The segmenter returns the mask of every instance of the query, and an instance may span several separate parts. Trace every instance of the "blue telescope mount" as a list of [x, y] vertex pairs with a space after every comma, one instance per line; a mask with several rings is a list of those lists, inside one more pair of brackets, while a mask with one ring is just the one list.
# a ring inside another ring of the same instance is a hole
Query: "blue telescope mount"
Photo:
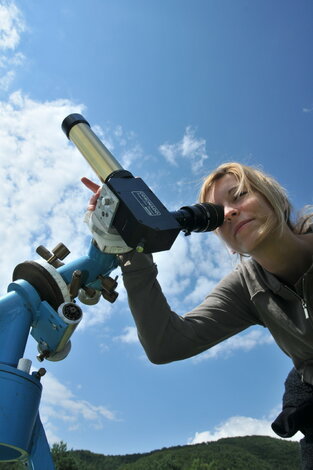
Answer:
[[64, 359], [72, 348], [70, 338], [82, 317], [82, 310], [75, 301], [76, 296], [85, 303], [91, 305], [96, 303], [101, 296], [113, 303], [117, 296], [115, 290], [117, 282], [108, 276], [117, 266], [117, 256], [101, 252], [92, 240], [87, 254], [67, 264], [61, 261], [69, 252], [63, 244], [58, 245], [50, 252], [43, 246], [37, 248], [37, 253], [43, 257], [45, 261], [26, 261], [16, 266], [13, 272], [13, 281], [9, 285], [6, 294], [0, 298], [0, 462], [24, 462], [27, 467], [36, 470], [54, 470], [54, 466], [46, 436], [39, 414], [39, 408], [42, 390], [41, 378], [47, 371], [42, 367], [31, 373], [31, 361], [23, 358], [29, 334], [38, 342], [38, 360], [41, 364], [44, 360], [57, 361]]

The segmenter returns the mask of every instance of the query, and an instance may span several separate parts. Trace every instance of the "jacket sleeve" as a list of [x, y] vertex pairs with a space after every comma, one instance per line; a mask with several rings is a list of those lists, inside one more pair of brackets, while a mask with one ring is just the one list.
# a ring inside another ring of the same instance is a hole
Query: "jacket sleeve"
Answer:
[[150, 361], [157, 364], [166, 363], [191, 357], [204, 351], [235, 334], [255, 324], [259, 323], [253, 310], [253, 306], [246, 288], [239, 275], [236, 271], [224, 278], [199, 306], [182, 316], [178, 315], [171, 310], [157, 280], [157, 268], [151, 255], [133, 253], [121, 256], [121, 267], [123, 275], [123, 280], [128, 296], [129, 305], [137, 327], [139, 339]]

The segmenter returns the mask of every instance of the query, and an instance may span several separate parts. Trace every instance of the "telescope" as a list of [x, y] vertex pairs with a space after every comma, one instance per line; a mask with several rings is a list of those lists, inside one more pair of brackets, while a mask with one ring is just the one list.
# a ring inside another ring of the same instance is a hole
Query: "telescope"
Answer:
[[84, 117], [78, 114], [71, 114], [62, 122], [62, 129], [83, 155], [98, 176], [102, 184], [95, 211], [88, 212], [87, 221], [93, 237], [86, 254], [68, 263], [62, 262], [70, 251], [60, 242], [51, 251], [40, 245], [35, 252], [44, 260], [24, 261], [16, 266], [6, 294], [0, 298], [0, 406], [2, 413], [0, 424], [0, 462], [23, 462], [34, 470], [55, 470], [45, 432], [39, 414], [39, 407], [42, 390], [41, 379], [46, 371], [43, 367], [31, 372], [31, 361], [23, 357], [30, 334], [38, 344], [38, 361], [60, 361], [66, 358], [71, 349], [71, 338], [84, 313], [76, 302], [77, 297], [82, 304], [95, 305], [101, 297], [113, 303], [118, 295], [115, 290], [118, 282], [109, 276], [118, 265], [117, 254], [135, 250], [146, 253], [158, 252], [170, 249], [180, 231], [190, 236], [191, 232], [204, 232], [214, 230], [224, 222], [224, 211], [222, 206], [207, 203], [184, 207], [170, 213], [144, 181], [124, 169], [93, 132]]
[[[166, 208], [141, 178], [135, 177], [128, 171], [124, 169], [91, 129], [89, 124], [81, 114], [71, 114], [62, 122], [62, 129], [70, 140], [74, 143], [98, 176], [103, 185], [90, 228], [102, 251], [109, 252], [120, 252], [135, 249], [141, 252], [150, 253], [169, 250], [181, 230], [188, 236], [192, 232], [205, 232], [214, 230], [224, 222], [224, 211], [223, 206], [209, 203], [203, 203], [183, 207], [176, 211], [170, 212]], [[111, 240], [116, 234], [120, 236], [124, 242], [124, 246], [114, 246]], [[103, 242], [107, 237], [107, 244]], [[100, 238], [98, 232], [102, 232]]]

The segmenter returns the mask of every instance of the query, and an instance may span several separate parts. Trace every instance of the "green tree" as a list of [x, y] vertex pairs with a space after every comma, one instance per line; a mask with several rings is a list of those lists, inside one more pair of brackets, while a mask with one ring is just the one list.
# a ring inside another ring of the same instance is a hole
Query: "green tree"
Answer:
[[56, 443], [52, 445], [51, 452], [52, 456], [56, 469], [57, 470], [79, 470], [79, 465], [75, 458], [68, 452], [67, 448], [67, 444], [62, 441], [60, 443]]
[[203, 462], [202, 459], [198, 458], [196, 458], [192, 461], [191, 465], [188, 470], [219, 470], [215, 461], [211, 461], [210, 463]]

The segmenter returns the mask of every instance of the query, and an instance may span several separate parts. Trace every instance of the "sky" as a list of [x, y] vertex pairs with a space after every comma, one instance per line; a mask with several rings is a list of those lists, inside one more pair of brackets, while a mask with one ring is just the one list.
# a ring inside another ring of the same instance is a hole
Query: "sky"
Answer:
[[[87, 253], [91, 235], [83, 219], [90, 192], [80, 183], [81, 176], [98, 179], [77, 149], [67, 139], [61, 129], [62, 120], [72, 112], [83, 114], [99, 137], [124, 167], [146, 182], [170, 211], [196, 202], [202, 179], [221, 162], [234, 161], [256, 166], [278, 179], [287, 190], [296, 212], [313, 201], [312, 177], [313, 121], [313, 3], [308, 0], [133, 0], [28, 0], [0, 1], [0, 232], [1, 236], [0, 293], [4, 296], [16, 265], [25, 260], [37, 260], [36, 247], [42, 244], [51, 249], [61, 241], [71, 250], [67, 262]], [[62, 362], [44, 362], [43, 393], [40, 412], [49, 443], [64, 441], [71, 448], [113, 455], [151, 451], [159, 448], [210, 441], [223, 437], [254, 434], [274, 436], [270, 424], [279, 412], [284, 381], [292, 365], [265, 328], [253, 327], [194, 358], [165, 365], [151, 365], [138, 341], [122, 280], [119, 275], [119, 297], [113, 305], [103, 301], [92, 307], [83, 306], [84, 318], [72, 338], [72, 351]], [[194, 233], [189, 237], [179, 236], [169, 252], [156, 253], [154, 257], [159, 269], [158, 279], [173, 310], [181, 315], [196, 306], [223, 276], [235, 267], [238, 261], [213, 234]], [[39, 366], [35, 341], [30, 336], [25, 353], [36, 370]]]

